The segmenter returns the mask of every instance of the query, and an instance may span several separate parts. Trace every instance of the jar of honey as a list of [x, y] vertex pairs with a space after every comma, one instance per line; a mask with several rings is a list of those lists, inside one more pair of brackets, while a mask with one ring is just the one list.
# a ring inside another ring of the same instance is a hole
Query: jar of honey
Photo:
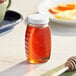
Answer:
[[27, 22], [28, 21], [26, 30], [25, 35], [25, 51], [27, 59], [30, 63], [42, 63], [46, 62], [50, 59], [51, 49], [51, 32], [50, 28], [48, 24], [49, 20], [48, 17], [42, 14], [33, 14], [29, 16], [28, 16], [27, 20], [28, 18]]

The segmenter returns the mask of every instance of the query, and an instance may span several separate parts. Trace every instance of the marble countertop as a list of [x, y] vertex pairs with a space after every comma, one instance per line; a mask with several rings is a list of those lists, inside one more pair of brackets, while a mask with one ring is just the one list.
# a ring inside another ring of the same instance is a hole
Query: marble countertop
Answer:
[[76, 26], [72, 26], [59, 24], [55, 23], [50, 23], [52, 39], [52, 46], [51, 57], [49, 61], [43, 64], [28, 64], [26, 60], [25, 50], [24, 45], [25, 34], [26, 26], [24, 22], [27, 16], [35, 12], [37, 12], [37, 8], [38, 4], [42, 1], [40, 0], [12, 0], [12, 4], [10, 8], [8, 9], [16, 11], [22, 14], [22, 15], [24, 19], [23, 21], [15, 26], [13, 30], [8, 33], [4, 34], [5, 35], [0, 36], [0, 76], [40, 76], [44, 73], [52, 69], [57, 66], [62, 64], [66, 62], [66, 61], [70, 56], [74, 56], [76, 55], [75, 51], [76, 53]]

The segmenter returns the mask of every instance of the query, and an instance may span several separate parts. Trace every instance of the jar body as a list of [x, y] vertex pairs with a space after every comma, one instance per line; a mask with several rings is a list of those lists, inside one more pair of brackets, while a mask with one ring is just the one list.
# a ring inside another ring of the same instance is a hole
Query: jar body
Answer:
[[25, 49], [27, 60], [31, 63], [42, 63], [46, 62], [50, 59], [51, 47], [51, 34], [50, 27], [48, 26], [43, 27], [44, 25], [43, 26], [35, 27], [36, 26], [32, 24], [28, 24], [27, 27], [25, 35]]

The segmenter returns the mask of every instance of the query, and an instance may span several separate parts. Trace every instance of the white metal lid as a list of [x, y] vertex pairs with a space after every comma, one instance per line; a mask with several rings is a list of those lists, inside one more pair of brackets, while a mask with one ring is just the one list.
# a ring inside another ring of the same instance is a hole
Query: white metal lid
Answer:
[[28, 17], [28, 23], [37, 24], [48, 24], [49, 20], [49, 19], [46, 15], [42, 14], [33, 14], [29, 16]]

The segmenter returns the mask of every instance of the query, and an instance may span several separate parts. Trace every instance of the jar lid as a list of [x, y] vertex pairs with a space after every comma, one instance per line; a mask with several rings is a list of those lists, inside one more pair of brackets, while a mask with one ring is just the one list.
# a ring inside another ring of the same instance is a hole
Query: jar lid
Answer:
[[28, 17], [28, 23], [37, 24], [47, 24], [49, 21], [49, 19], [46, 15], [42, 14], [33, 14], [29, 16]]

